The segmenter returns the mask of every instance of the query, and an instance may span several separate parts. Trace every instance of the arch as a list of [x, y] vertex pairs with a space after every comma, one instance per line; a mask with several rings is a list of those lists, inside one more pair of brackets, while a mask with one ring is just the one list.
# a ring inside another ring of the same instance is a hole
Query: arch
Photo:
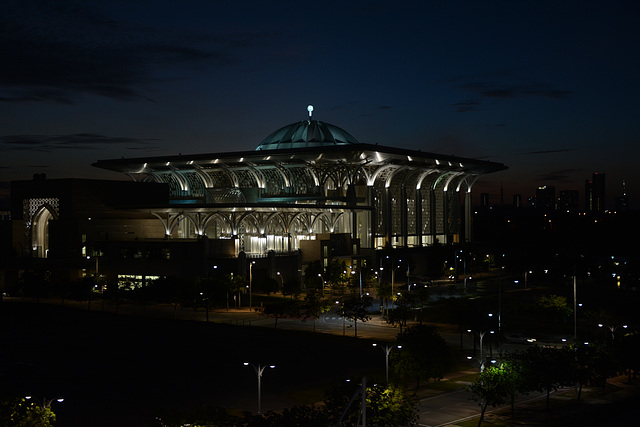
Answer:
[[452, 172], [446, 181], [446, 182], [444, 186], [443, 191], [448, 191], [448, 188], [452, 181], [459, 176], [463, 174], [463, 172]]
[[[226, 216], [219, 212], [213, 212], [207, 216], [203, 223], [202, 229], [205, 236], [209, 236], [207, 231], [211, 226], [215, 226], [217, 223], [220, 223], [222, 227], [226, 227], [229, 233], [233, 235], [233, 226], [230, 220]], [[224, 232], [216, 228], [218, 227], [214, 227], [214, 234], [213, 238], [218, 238]]]
[[201, 178], [204, 183], [206, 189], [207, 188], [212, 188], [214, 184], [212, 179], [200, 165], [193, 165], [194, 167], [193, 171]]
[[49, 249], [49, 221], [53, 219], [57, 219], [55, 212], [51, 207], [45, 204], [40, 207], [33, 216], [31, 223], [31, 247], [36, 258], [47, 258]]
[[365, 185], [369, 182], [370, 178], [369, 174], [367, 172], [365, 167], [372, 161], [370, 160], [366, 160], [360, 164], [354, 169], [349, 173], [348, 180], [348, 184], [357, 184], [358, 180], [362, 180]]

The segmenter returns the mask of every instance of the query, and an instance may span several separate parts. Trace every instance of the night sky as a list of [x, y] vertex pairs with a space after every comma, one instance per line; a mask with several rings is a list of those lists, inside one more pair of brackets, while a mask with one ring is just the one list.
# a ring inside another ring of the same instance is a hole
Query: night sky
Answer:
[[5, 195], [10, 180], [29, 179], [38, 172], [50, 178], [127, 178], [89, 165], [99, 159], [246, 150], [253, 150], [272, 130], [307, 117], [307, 105], [314, 104], [314, 118], [342, 127], [362, 142], [503, 162], [510, 169], [484, 177], [474, 186], [474, 203], [482, 192], [492, 193], [492, 202], [499, 203], [501, 184], [508, 204], [514, 192], [526, 198], [540, 185], [579, 190], [582, 207], [584, 182], [594, 172], [606, 173], [609, 200], [621, 193], [624, 178], [634, 207], [640, 207], [640, 3], [633, 1], [400, 1], [390, 2], [360, 1], [137, 1], [3, 0], [0, 4], [0, 183]]

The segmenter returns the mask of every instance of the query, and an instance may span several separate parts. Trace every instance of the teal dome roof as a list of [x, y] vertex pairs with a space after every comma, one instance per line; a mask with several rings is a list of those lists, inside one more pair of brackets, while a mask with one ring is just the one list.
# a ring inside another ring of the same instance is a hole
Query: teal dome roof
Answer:
[[331, 124], [309, 119], [288, 125], [277, 130], [265, 138], [255, 150], [294, 149], [314, 147], [342, 145], [360, 143], [357, 139], [344, 130]]

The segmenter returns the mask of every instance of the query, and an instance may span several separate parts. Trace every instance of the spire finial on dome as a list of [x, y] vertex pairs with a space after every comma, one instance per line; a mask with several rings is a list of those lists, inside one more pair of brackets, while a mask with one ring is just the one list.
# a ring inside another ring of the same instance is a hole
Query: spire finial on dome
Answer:
[[312, 114], [314, 107], [313, 109], [313, 105], [309, 105], [307, 108], [307, 109], [309, 113], [309, 120], [311, 120]]

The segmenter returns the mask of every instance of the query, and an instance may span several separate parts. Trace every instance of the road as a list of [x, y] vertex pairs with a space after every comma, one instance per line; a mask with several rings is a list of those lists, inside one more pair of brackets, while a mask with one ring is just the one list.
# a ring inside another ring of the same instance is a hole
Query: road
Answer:
[[[471, 399], [471, 393], [463, 389], [456, 391], [442, 394], [420, 400], [419, 409], [419, 418], [418, 425], [422, 427], [436, 427], [452, 425], [480, 416], [480, 410], [479, 403]], [[533, 393], [529, 395], [520, 397], [516, 400], [516, 404], [527, 403], [545, 398], [544, 393]], [[508, 405], [487, 408], [485, 416], [508, 407]]]

